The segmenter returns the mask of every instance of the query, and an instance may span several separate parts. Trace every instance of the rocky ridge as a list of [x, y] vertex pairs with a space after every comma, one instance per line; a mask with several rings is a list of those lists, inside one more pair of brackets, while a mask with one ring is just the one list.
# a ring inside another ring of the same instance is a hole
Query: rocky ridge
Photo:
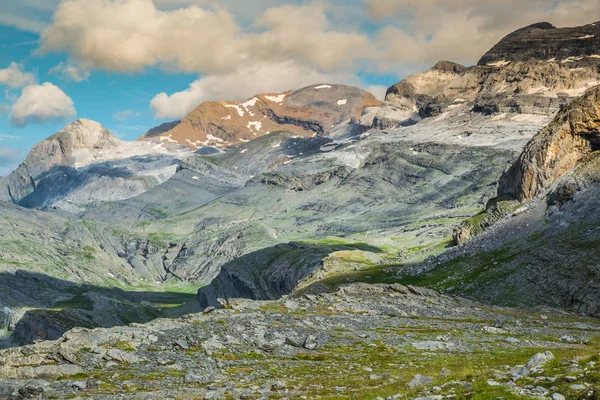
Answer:
[[243, 102], [204, 102], [190, 113], [176, 126], [158, 136], [151, 132], [141, 137], [140, 141], [157, 136], [162, 140], [187, 146], [195, 150], [205, 147], [223, 149], [250, 141], [264, 135], [278, 131], [287, 131], [304, 137], [319, 136], [349, 136], [358, 133], [359, 120], [364, 110], [369, 107], [377, 106], [381, 103], [372, 94], [353, 87], [340, 85], [319, 84], [301, 89], [277, 94], [263, 94], [257, 95]]
[[515, 31], [504, 38], [481, 58], [477, 65], [486, 65], [510, 61], [549, 60], [558, 60], [563, 63], [583, 63], [590, 62], [590, 59], [600, 59], [600, 22], [576, 27], [558, 28], [547, 22], [534, 24]]
[[[591, 128], [583, 127], [597, 119], [589, 92], [575, 100], [598, 76], [593, 66], [570, 69], [571, 64], [531, 60], [467, 68], [446, 61], [389, 89], [387, 104], [357, 112], [350, 137], [346, 128], [313, 137], [275, 131], [212, 156], [199, 152], [179, 162], [175, 175], [138, 196], [113, 202], [93, 203], [77, 214], [46, 212], [0, 203], [0, 268], [4, 274], [0, 280], [0, 346], [5, 347], [57, 338], [74, 326], [105, 327], [180, 315], [188, 309], [176, 290], [199, 290], [196, 306], [208, 306], [203, 314], [127, 327], [73, 330], [58, 340], [0, 352], [0, 396], [97, 397], [150, 396], [191, 398], [284, 396], [341, 397], [376, 395], [388, 398], [525, 397], [593, 397], [597, 391], [595, 320], [562, 311], [505, 309], [450, 296], [455, 295], [513, 307], [552, 306], [600, 316], [597, 261], [598, 233], [595, 209], [600, 171]], [[532, 143], [549, 141], [567, 155], [585, 153], [565, 174], [544, 182], [546, 190], [523, 207], [498, 212], [505, 218], [462, 246], [449, 248], [453, 225], [482, 211], [497, 191], [498, 177], [561, 106], [570, 104]], [[165, 147], [173, 137], [154, 136], [152, 146]], [[385, 117], [393, 101], [406, 114]], [[570, 138], [567, 121], [574, 121], [581, 138]], [[56, 280], [57, 271], [76, 282]], [[308, 96], [327, 88], [310, 87]], [[433, 287], [444, 294], [414, 285]]]
[[124, 199], [135, 196], [168, 179], [175, 173], [179, 160], [192, 153], [187, 148], [174, 146], [160, 142], [156, 143], [142, 142], [127, 142], [120, 140], [95, 121], [80, 119], [68, 125], [60, 131], [34, 146], [22, 164], [6, 178], [6, 188], [9, 198], [15, 203], [31, 208], [53, 207], [74, 210], [95, 201]]
[[373, 128], [384, 128], [415, 123], [424, 118], [442, 115], [456, 108], [465, 107], [475, 112], [500, 115], [514, 113], [523, 114], [552, 115], [590, 88], [600, 83], [600, 35], [595, 35], [599, 27], [594, 24], [576, 28], [557, 29], [546, 23], [540, 23], [515, 32], [500, 42], [482, 58], [477, 66], [469, 67], [446, 61], [440, 62], [426, 72], [409, 77], [388, 89], [383, 107], [374, 112]]

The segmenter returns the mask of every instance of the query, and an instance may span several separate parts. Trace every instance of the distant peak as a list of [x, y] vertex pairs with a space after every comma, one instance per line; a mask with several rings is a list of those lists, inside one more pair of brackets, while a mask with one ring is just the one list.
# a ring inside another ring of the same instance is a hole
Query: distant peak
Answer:
[[558, 28], [548, 22], [537, 22], [539, 23], [532, 24], [516, 31], [538, 30], [547, 30], [556, 29]]
[[461, 73], [466, 69], [463, 65], [449, 61], [441, 61], [432, 67], [433, 70], [437, 70], [447, 72]]

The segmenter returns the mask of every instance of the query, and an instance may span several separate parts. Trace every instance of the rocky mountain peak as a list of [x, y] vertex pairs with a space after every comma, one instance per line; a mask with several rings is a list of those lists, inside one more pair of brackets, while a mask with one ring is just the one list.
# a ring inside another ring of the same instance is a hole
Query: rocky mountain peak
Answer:
[[328, 135], [331, 131], [334, 136], [347, 134], [358, 128], [362, 111], [368, 107], [381, 105], [379, 101], [372, 94], [355, 87], [330, 84], [316, 84], [298, 90], [279, 93], [259, 94], [242, 101], [230, 101], [206, 102], [201, 104], [174, 127], [158, 134], [150, 132], [139, 139], [146, 140], [155, 137], [162, 141], [176, 143], [187, 146], [194, 150], [209, 147], [223, 149], [244, 143], [273, 132], [285, 130], [301, 136]]
[[541, 22], [518, 30], [506, 36], [479, 60], [478, 65], [487, 65], [502, 62], [538, 60], [559, 60], [563, 62], [600, 62], [600, 22], [577, 27], [557, 28], [546, 22]]
[[435, 70], [442, 71], [446, 72], [459, 73], [463, 72], [466, 68], [466, 67], [460, 64], [454, 62], [448, 61], [440, 61], [431, 69]]

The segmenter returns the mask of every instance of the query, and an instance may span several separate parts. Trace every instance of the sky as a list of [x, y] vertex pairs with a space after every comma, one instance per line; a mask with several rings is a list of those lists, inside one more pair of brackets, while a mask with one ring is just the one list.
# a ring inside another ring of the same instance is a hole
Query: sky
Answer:
[[8, 174], [22, 161], [31, 147], [77, 118], [95, 119], [123, 140], [133, 140], [160, 123], [180, 119], [204, 101], [245, 99], [259, 93], [276, 93], [317, 83], [336, 83], [358, 86], [382, 98], [386, 88], [412, 73], [421, 72], [443, 59], [471, 65], [506, 34], [532, 23], [547, 21], [559, 27], [582, 25], [600, 20], [599, 0], [145, 0], [0, 0], [0, 175]]

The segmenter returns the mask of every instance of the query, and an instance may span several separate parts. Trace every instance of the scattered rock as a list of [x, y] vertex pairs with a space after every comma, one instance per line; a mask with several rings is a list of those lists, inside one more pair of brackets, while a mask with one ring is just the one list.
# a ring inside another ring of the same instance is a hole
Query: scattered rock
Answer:
[[420, 374], [416, 374], [413, 378], [408, 384], [409, 389], [413, 389], [415, 388], [427, 386], [432, 384], [434, 380], [434, 378], [429, 376], [425, 376]]

